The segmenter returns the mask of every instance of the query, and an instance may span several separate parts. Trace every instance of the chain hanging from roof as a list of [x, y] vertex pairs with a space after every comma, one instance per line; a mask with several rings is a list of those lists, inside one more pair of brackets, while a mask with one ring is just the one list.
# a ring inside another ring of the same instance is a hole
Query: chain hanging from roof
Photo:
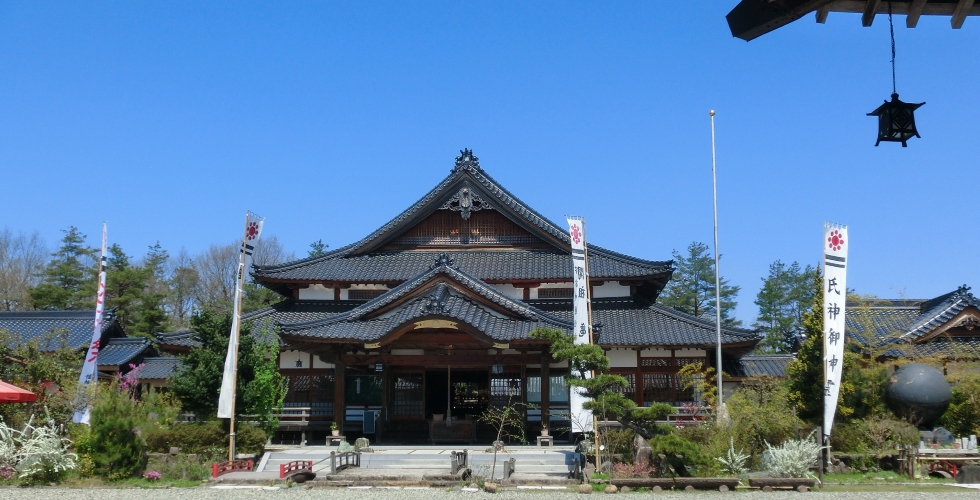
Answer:
[[926, 103], [907, 103], [899, 100], [896, 83], [895, 60], [896, 53], [891, 1], [888, 1], [888, 13], [891, 43], [891, 59], [893, 91], [891, 95], [891, 101], [886, 101], [867, 116], [877, 116], [879, 120], [879, 128], [876, 148], [882, 141], [891, 142], [901, 142], [903, 147], [907, 147], [907, 141], [913, 137], [921, 137], [917, 131], [914, 119], [914, 111]]

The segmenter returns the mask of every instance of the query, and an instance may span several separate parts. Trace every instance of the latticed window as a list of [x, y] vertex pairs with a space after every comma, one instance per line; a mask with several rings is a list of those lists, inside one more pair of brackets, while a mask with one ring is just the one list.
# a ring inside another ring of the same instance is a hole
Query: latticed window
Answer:
[[478, 244], [487, 245], [533, 244], [539, 240], [519, 226], [494, 210], [483, 210], [471, 213], [469, 219], [463, 219], [459, 212], [440, 209], [390, 243], [397, 246], [456, 245]]
[[651, 358], [641, 358], [640, 362], [640, 366], [645, 369], [654, 368], [652, 369], [661, 368], [666, 368], [672, 366], [672, 358], [662, 357], [655, 357]]
[[521, 402], [521, 380], [519, 377], [507, 376], [497, 378], [492, 378], [490, 388], [490, 402], [492, 406], [502, 407], [511, 404]]
[[675, 405], [695, 401], [695, 392], [693, 387], [684, 389], [686, 385], [695, 380], [697, 376], [687, 375], [681, 375], [674, 373], [643, 373], [643, 404], [648, 405], [659, 402]]
[[543, 299], [572, 298], [573, 295], [571, 286], [566, 288], [538, 288], [538, 298]]
[[310, 408], [312, 417], [324, 417], [333, 415], [334, 399], [335, 388], [333, 375], [286, 375], [288, 386], [287, 394], [284, 400], [284, 414], [288, 415], [300, 413], [290, 408]]
[[387, 290], [370, 290], [356, 289], [352, 289], [348, 291], [348, 300], [369, 300], [375, 298], [384, 294]]
[[394, 376], [392, 415], [397, 416], [415, 416], [422, 415], [424, 410], [423, 405], [424, 400], [423, 385], [423, 375], [420, 373], [416, 374], [406, 374]]

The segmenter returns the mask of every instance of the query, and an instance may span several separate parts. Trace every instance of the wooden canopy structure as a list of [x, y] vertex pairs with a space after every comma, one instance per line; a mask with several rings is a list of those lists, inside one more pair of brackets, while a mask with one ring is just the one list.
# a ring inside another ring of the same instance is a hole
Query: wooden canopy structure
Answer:
[[967, 16], [980, 16], [980, 4], [975, 5], [974, 0], [782, 0], [741, 0], [726, 17], [733, 36], [748, 41], [775, 30], [813, 12], [817, 23], [825, 23], [830, 12], [860, 13], [863, 27], [871, 26], [877, 14], [887, 14], [890, 7], [893, 14], [906, 15], [906, 27], [915, 28], [921, 15], [933, 15], [950, 16], [952, 29], [961, 28]]

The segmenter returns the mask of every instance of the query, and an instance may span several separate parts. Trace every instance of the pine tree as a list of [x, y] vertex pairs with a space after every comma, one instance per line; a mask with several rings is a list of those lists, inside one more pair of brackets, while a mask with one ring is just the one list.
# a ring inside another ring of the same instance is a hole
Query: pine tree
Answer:
[[115, 480], [138, 476], [142, 472], [147, 445], [138, 429], [145, 420], [139, 403], [132, 400], [128, 391], [121, 390], [118, 380], [100, 394], [97, 404], [93, 407], [91, 416], [92, 434], [90, 442], [92, 459], [95, 465], [95, 470], [108, 479]]
[[95, 250], [85, 245], [86, 236], [73, 226], [64, 231], [60, 248], [52, 255], [53, 259], [48, 263], [41, 274], [41, 283], [30, 291], [30, 295], [35, 308], [49, 310], [74, 310], [94, 308], [97, 283], [97, 263], [95, 259]]
[[757, 319], [752, 326], [765, 335], [757, 350], [764, 353], [781, 352], [789, 352], [795, 342], [795, 337], [802, 328], [802, 315], [812, 300], [813, 289], [811, 285], [811, 274], [816, 271], [810, 265], [801, 270], [797, 261], [788, 266], [778, 260], [769, 267], [769, 276], [763, 279], [763, 284], [754, 303], [760, 307]]
[[[674, 249], [673, 254], [676, 270], [660, 297], [660, 303], [696, 317], [708, 319], [714, 318], [716, 309], [714, 259], [709, 253], [709, 247], [703, 243], [693, 242], [687, 247], [687, 255], [682, 255]], [[736, 286], [729, 285], [727, 280], [722, 277], [720, 290], [722, 323], [727, 326], [740, 326], [742, 322], [733, 318], [736, 303], [736, 297], [740, 289]]]

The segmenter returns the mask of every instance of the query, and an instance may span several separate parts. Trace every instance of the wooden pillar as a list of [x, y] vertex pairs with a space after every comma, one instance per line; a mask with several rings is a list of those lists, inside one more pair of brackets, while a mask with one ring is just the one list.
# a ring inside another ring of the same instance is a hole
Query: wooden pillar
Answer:
[[542, 353], [541, 358], [540, 380], [541, 386], [541, 413], [542, 425], [550, 423], [550, 359], [551, 357], [547, 347]]
[[344, 349], [337, 349], [335, 359], [335, 384], [334, 407], [334, 420], [337, 424], [338, 428], [343, 436], [345, 409], [345, 372], [346, 367], [344, 361]]

